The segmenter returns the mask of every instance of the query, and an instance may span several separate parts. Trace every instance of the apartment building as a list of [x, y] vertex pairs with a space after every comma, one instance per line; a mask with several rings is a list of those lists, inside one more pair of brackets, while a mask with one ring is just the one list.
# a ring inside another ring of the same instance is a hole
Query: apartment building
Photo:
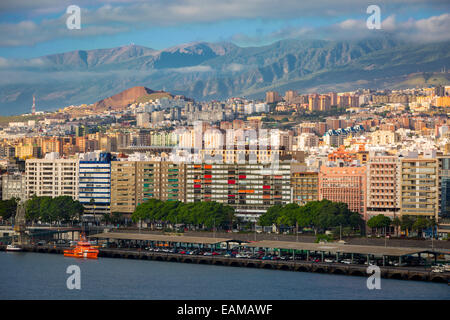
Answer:
[[254, 221], [271, 206], [276, 205], [284, 205], [292, 201], [291, 197], [290, 174], [290, 162], [280, 162], [277, 167], [271, 168], [271, 163], [241, 164], [208, 163], [194, 164], [186, 164], [186, 202], [213, 201], [230, 205], [235, 209], [236, 215], [244, 220], [250, 221]]
[[437, 157], [438, 165], [438, 202], [439, 208], [438, 229], [438, 233], [450, 233], [450, 155], [446, 155]]
[[186, 164], [166, 161], [138, 161], [136, 164], [136, 190], [137, 194], [136, 197], [137, 205], [150, 199], [151, 198], [156, 198], [165, 201], [185, 201], [185, 165]]
[[246, 146], [242, 148], [222, 149], [202, 149], [199, 153], [201, 162], [221, 162], [233, 164], [234, 163], [270, 163], [278, 161], [287, 155], [287, 153], [284, 147], [278, 148], [274, 148], [270, 147], [262, 148]]
[[311, 172], [302, 171], [298, 172], [291, 172], [291, 183], [293, 198], [293, 202], [298, 204], [303, 205], [311, 201], [317, 201], [319, 198], [318, 189], [319, 183], [318, 172]]
[[350, 210], [361, 214], [364, 220], [367, 220], [366, 199], [367, 194], [366, 181], [366, 167], [333, 167], [321, 166], [319, 174], [319, 200], [327, 199], [334, 202], [342, 202], [347, 204]]
[[87, 153], [80, 156], [79, 167], [79, 200], [83, 205], [85, 209], [84, 213], [84, 217], [87, 218], [92, 215], [93, 219], [97, 215], [101, 215], [110, 213], [111, 183], [111, 154], [107, 153]]
[[51, 154], [44, 159], [27, 159], [25, 165], [26, 187], [26, 198], [25, 200], [30, 198], [34, 195], [39, 196], [48, 196], [52, 197], [63, 196], [70, 196], [77, 201], [78, 197], [79, 166], [78, 159], [60, 159]]
[[20, 172], [12, 172], [14, 173], [9, 173], [2, 175], [1, 179], [2, 189], [1, 188], [2, 194], [2, 200], [8, 200], [14, 197], [23, 200], [26, 198], [26, 176]]
[[371, 155], [367, 164], [367, 213], [368, 219], [379, 214], [382, 214], [393, 219], [399, 214], [400, 208], [400, 186], [401, 182], [400, 167], [401, 162], [397, 156], [379, 155]]
[[167, 161], [111, 161], [111, 212], [118, 212], [132, 214], [138, 205], [152, 198], [159, 199], [165, 201], [185, 201], [185, 164]]
[[438, 218], [438, 175], [437, 158], [427, 158], [406, 158], [401, 160], [401, 215], [412, 215]]
[[400, 142], [400, 138], [399, 134], [393, 131], [385, 130], [378, 130], [370, 134], [371, 140], [372, 145], [388, 145]]
[[136, 196], [136, 161], [111, 161], [111, 213], [122, 213], [129, 214], [133, 213], [137, 205]]

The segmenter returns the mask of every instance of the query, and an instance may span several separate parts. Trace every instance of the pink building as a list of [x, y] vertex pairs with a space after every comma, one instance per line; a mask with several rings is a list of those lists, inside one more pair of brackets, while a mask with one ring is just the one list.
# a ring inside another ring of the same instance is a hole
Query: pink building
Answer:
[[350, 210], [361, 214], [364, 220], [367, 220], [366, 199], [367, 192], [366, 185], [366, 167], [330, 167], [322, 166], [319, 175], [319, 200], [326, 199], [335, 202], [342, 202], [347, 204]]

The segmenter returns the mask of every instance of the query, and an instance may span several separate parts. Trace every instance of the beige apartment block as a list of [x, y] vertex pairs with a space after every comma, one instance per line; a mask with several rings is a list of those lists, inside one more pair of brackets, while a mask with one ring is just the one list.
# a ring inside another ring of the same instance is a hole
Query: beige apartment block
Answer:
[[79, 168], [78, 159], [27, 159], [25, 167], [26, 185], [26, 193], [27, 199], [31, 198], [33, 195], [40, 196], [48, 196], [52, 197], [63, 196], [70, 196], [77, 201], [78, 197], [78, 188]]
[[136, 161], [111, 161], [111, 213], [126, 213], [130, 214], [133, 213], [136, 207]]
[[377, 155], [371, 155], [367, 164], [367, 186], [367, 214], [369, 219], [375, 215], [382, 214], [393, 219], [399, 214], [400, 208], [400, 186], [401, 182], [400, 167], [401, 163], [399, 158], [397, 156]]
[[401, 215], [412, 215], [438, 218], [438, 176], [437, 159], [433, 158], [416, 158], [414, 159], [401, 159]]
[[165, 201], [185, 201], [185, 164], [166, 161], [111, 161], [111, 212], [133, 213], [138, 205], [152, 198], [159, 199]]
[[371, 135], [371, 144], [376, 145], [388, 145], [393, 144], [399, 142], [400, 138], [398, 133], [392, 131], [386, 130], [380, 130], [373, 132]]
[[291, 172], [291, 184], [293, 196], [293, 202], [298, 204], [303, 205], [311, 201], [317, 201], [319, 198], [318, 192], [319, 178], [318, 172]]

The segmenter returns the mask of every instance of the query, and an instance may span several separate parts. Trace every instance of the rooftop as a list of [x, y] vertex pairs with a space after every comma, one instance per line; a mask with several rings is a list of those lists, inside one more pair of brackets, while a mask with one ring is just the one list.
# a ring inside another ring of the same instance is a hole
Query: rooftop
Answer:
[[271, 248], [288, 249], [331, 252], [332, 253], [343, 253], [368, 254], [383, 256], [403, 256], [428, 251], [421, 248], [407, 248], [374, 246], [352, 245], [336, 243], [310, 243], [296, 242], [274, 241], [263, 240], [261, 241], [245, 244], [246, 247], [254, 247]]
[[95, 234], [88, 237], [91, 238], [107, 239], [126, 240], [133, 240], [152, 241], [173, 242], [201, 244], [213, 244], [230, 241], [233, 239], [220, 238], [200, 237], [193, 237], [181, 235], [172, 235], [150, 234], [145, 233], [141, 234], [131, 233], [126, 233], [109, 232], [105, 233]]

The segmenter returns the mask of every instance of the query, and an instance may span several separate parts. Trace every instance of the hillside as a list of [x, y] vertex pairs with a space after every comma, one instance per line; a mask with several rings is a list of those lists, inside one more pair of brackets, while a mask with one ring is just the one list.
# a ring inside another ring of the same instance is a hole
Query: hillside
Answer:
[[[115, 48], [84, 51], [82, 50], [25, 60], [12, 60], [1, 69], [0, 96], [0, 114], [7, 115], [29, 112], [32, 101], [32, 94], [36, 95], [37, 110], [52, 110], [70, 105], [90, 104], [95, 103], [97, 108], [118, 108], [138, 100], [143, 101], [157, 90], [170, 92], [175, 95], [183, 95], [198, 100], [223, 99], [232, 96], [242, 96], [262, 98], [266, 90], [277, 90], [281, 92], [292, 89], [305, 93], [314, 91], [323, 92], [334, 90], [353, 90], [359, 88], [387, 88], [434, 84], [426, 75], [435, 73], [438, 80], [448, 84], [448, 76], [436, 73], [443, 68], [450, 69], [450, 42], [424, 44], [395, 41], [387, 37], [367, 39], [360, 41], [335, 41], [290, 39], [259, 47], [240, 47], [230, 43], [209, 43], [201, 42], [184, 44], [159, 51], [134, 45]], [[145, 87], [154, 88], [149, 93]], [[128, 92], [127, 88], [139, 88]]]
[[129, 105], [135, 102], [143, 102], [147, 101], [153, 97], [167, 96], [171, 96], [170, 94], [163, 92], [157, 92], [142, 86], [137, 86], [125, 90], [121, 92], [102, 100], [98, 101], [93, 105], [93, 109], [98, 112], [98, 111], [111, 110], [118, 111], [123, 110]]

